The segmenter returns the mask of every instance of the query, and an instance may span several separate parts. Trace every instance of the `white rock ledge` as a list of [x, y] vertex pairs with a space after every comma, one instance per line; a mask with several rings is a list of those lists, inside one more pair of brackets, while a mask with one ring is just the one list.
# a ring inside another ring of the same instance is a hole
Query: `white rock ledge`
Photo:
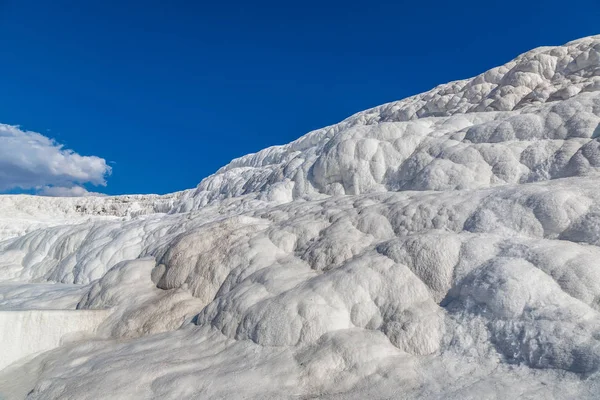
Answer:
[[58, 347], [66, 340], [78, 334], [88, 334], [93, 333], [99, 325], [109, 314], [111, 310], [0, 310], [0, 371], [20, 359]]

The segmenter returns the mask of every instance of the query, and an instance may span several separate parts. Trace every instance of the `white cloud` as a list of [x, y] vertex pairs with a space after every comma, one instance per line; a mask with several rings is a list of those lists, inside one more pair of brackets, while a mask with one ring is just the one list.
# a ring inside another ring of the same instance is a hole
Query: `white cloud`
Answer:
[[0, 124], [0, 191], [18, 188], [25, 189], [39, 188], [50, 189], [50, 192], [58, 190], [58, 187], [71, 190], [72, 194], [85, 188], [76, 189], [80, 184], [89, 183], [96, 185], [106, 185], [105, 177], [110, 174], [111, 168], [103, 158], [92, 156], [82, 156], [69, 149], [63, 149], [63, 145], [39, 133], [28, 131], [24, 131], [15, 126]]
[[74, 197], [97, 196], [107, 196], [101, 193], [95, 192], [90, 192], [83, 187], [79, 186], [66, 187], [58, 186], [45, 186], [37, 191], [37, 194], [44, 196], [57, 197]]

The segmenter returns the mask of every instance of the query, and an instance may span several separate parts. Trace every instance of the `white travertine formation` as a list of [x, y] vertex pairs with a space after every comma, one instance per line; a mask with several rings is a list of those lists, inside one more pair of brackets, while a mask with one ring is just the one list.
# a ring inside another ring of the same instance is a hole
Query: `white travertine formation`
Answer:
[[[121, 198], [45, 199], [30, 197], [0, 197], [0, 226], [8, 226], [10, 217], [25, 222], [0, 244], [0, 307], [49, 308], [53, 305], [80, 310], [112, 310], [98, 325], [97, 339], [69, 343], [26, 364], [0, 372], [0, 393], [6, 397], [37, 399], [70, 398], [407, 398], [596, 398], [600, 385], [600, 47], [600, 35], [559, 46], [536, 49], [477, 77], [440, 86], [428, 92], [356, 114], [341, 123], [308, 134], [295, 141], [234, 160], [191, 190], [167, 196], [133, 198], [124, 206]], [[40, 227], [38, 216], [51, 215], [52, 222]]]
[[58, 347], [68, 336], [93, 334], [97, 327], [111, 312], [107, 310], [12, 310], [8, 311], [0, 310], [0, 355], [0, 369], [4, 368], [16, 361], [31, 355]]

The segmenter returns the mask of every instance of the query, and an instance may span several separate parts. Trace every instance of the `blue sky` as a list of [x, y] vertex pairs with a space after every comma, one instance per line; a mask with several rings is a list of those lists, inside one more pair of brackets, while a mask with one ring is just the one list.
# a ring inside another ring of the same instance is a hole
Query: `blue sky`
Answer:
[[[233, 158], [273, 145], [286, 143], [311, 130], [337, 122], [358, 111], [424, 91], [440, 83], [470, 77], [509, 60], [521, 53], [539, 45], [558, 45], [580, 37], [600, 33], [600, 4], [596, 1], [430, 1], [426, 2], [308, 1], [299, 2], [247, 1], [212, 2], [194, 1], [54, 1], [0, 0], [0, 122], [43, 134], [82, 155], [103, 158], [113, 170], [105, 187], [86, 184], [87, 189], [111, 194], [134, 193], [165, 193], [192, 187]], [[5, 187], [3, 191], [17, 192], [23, 189]], [[99, 184], [97, 175], [89, 180]]]

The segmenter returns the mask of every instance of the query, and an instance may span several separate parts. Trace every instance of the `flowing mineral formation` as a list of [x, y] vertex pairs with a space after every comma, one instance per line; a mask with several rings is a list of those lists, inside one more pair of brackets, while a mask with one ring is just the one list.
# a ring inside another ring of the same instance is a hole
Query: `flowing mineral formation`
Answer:
[[58, 198], [0, 196], [0, 345], [0, 397], [19, 399], [192, 399], [372, 398], [487, 399], [597, 399], [600, 385], [600, 35], [553, 47], [537, 48], [474, 78], [441, 85], [426, 93], [361, 112], [333, 126], [314, 131], [287, 145], [273, 147], [236, 159], [199, 183], [198, 188], [165, 196]]

